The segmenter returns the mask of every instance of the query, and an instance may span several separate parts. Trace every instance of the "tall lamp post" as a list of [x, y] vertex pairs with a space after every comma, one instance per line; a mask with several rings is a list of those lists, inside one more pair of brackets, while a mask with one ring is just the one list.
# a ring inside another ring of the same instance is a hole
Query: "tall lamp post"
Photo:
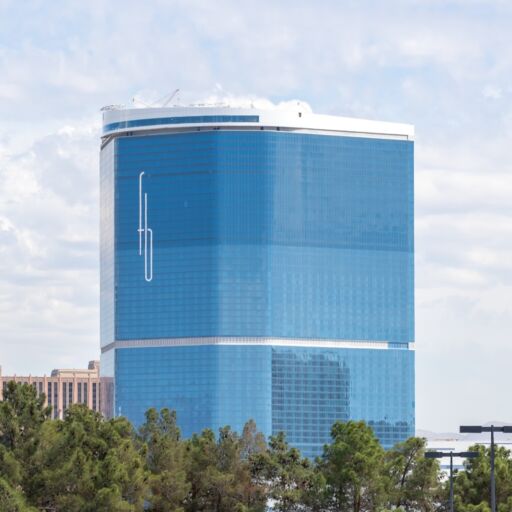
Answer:
[[490, 432], [491, 434], [490, 470], [490, 480], [491, 508], [491, 512], [496, 512], [496, 496], [495, 473], [495, 452], [494, 433], [497, 432], [512, 433], [512, 426], [502, 426], [500, 427], [492, 425], [490, 426], [460, 426], [459, 433], [477, 433]]
[[450, 491], [449, 496], [450, 512], [454, 512], [454, 497], [453, 474], [453, 457], [474, 458], [480, 454], [477, 452], [452, 452], [429, 451], [425, 453], [425, 458], [437, 458], [450, 457], [450, 474], [449, 478], [450, 484]]

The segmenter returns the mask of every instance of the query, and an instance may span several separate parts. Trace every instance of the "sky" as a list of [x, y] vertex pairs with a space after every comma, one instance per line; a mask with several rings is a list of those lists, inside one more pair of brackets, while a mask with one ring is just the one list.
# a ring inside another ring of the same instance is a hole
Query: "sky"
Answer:
[[0, 0], [0, 361], [4, 374], [44, 374], [58, 367], [82, 367], [99, 356], [99, 165], [100, 107], [110, 104], [129, 104], [134, 97], [149, 103], [179, 87], [181, 104], [215, 98], [278, 102], [302, 99], [317, 113], [411, 123], [415, 125], [416, 361], [417, 376], [416, 395], [417, 428], [439, 431], [455, 431], [459, 424], [496, 420], [512, 422], [509, 375], [512, 364], [512, 158], [512, 3], [508, 0], [314, 0], [220, 0], [72, 1]]

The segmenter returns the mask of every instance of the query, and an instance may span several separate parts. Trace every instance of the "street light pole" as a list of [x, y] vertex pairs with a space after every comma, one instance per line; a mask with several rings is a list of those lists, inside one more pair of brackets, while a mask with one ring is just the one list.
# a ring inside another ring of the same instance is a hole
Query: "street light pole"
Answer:
[[491, 425], [491, 441], [490, 462], [490, 466], [491, 488], [491, 510], [494, 512], [496, 511], [496, 495], [495, 472], [495, 456], [494, 433], [494, 427], [495, 426]]
[[450, 512], [454, 512], [454, 494], [453, 475], [453, 452], [450, 452]]
[[491, 436], [490, 461], [490, 482], [491, 512], [496, 512], [496, 493], [495, 470], [495, 450], [494, 433], [497, 432], [512, 433], [512, 425], [499, 427], [492, 425], [490, 426], [460, 426], [459, 431], [461, 433], [477, 433], [490, 432]]
[[429, 451], [425, 453], [425, 458], [437, 458], [450, 457], [450, 469], [449, 478], [450, 482], [449, 497], [449, 502], [450, 512], [454, 512], [454, 496], [453, 473], [453, 457], [474, 458], [480, 454], [477, 452], [452, 452]]

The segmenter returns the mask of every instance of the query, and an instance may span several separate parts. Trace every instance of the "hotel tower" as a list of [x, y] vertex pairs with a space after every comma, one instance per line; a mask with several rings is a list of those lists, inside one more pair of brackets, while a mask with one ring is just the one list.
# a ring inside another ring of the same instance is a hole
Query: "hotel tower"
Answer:
[[414, 327], [413, 126], [313, 114], [300, 106], [282, 111], [205, 106], [133, 109], [112, 107], [104, 109], [101, 155], [101, 376], [112, 380], [107, 415], [123, 415], [139, 426], [148, 407], [175, 409], [183, 435], [228, 425], [239, 432], [250, 417], [265, 435], [285, 431], [290, 442], [308, 456], [319, 455], [335, 420], [363, 419], [370, 424], [386, 448], [414, 434]]

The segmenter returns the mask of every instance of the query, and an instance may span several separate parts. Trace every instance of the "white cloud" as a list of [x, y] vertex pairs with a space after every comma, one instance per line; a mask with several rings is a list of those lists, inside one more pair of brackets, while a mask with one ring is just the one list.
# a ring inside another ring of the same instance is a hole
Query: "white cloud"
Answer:
[[97, 265], [98, 235], [97, 188], [97, 122], [50, 134], [32, 141], [22, 153], [8, 149], [0, 156], [0, 178], [4, 186], [0, 189], [0, 322], [2, 326], [2, 355], [4, 370], [48, 372], [54, 367], [82, 358], [81, 364], [97, 356], [98, 302]]
[[502, 95], [502, 89], [499, 87], [491, 85], [486, 85], [483, 90], [482, 93], [485, 98], [493, 99], [498, 100], [496, 99], [501, 99]]

